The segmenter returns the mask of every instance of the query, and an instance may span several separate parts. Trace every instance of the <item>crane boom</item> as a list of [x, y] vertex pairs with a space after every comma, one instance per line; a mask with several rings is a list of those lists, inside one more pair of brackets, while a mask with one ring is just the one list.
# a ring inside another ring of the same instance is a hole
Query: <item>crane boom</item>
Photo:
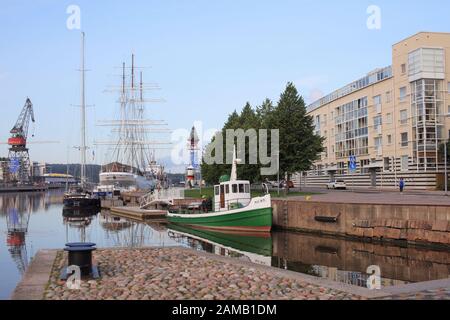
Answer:
[[8, 144], [12, 146], [17, 146], [26, 147], [26, 141], [28, 133], [29, 124], [30, 120], [34, 123], [35, 121], [32, 101], [28, 97], [24, 106], [14, 126], [10, 132], [12, 135], [10, 139], [8, 140]]

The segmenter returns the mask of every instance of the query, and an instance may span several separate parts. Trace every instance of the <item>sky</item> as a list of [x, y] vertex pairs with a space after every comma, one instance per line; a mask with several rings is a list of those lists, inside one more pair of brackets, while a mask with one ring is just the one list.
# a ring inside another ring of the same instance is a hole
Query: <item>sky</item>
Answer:
[[[74, 146], [79, 145], [80, 119], [78, 106], [80, 98], [80, 31], [86, 32], [86, 91], [88, 131], [88, 142], [96, 156], [90, 155], [89, 162], [101, 164], [108, 162], [107, 151], [102, 147], [95, 147], [94, 141], [109, 140], [108, 128], [98, 126], [99, 121], [116, 118], [118, 114], [117, 95], [107, 91], [110, 86], [120, 84], [120, 67], [122, 62], [130, 63], [131, 52], [135, 54], [137, 65], [142, 66], [145, 81], [158, 83], [161, 89], [147, 94], [147, 98], [163, 98], [165, 102], [148, 105], [148, 118], [166, 120], [173, 131], [188, 130], [195, 123], [201, 122], [200, 138], [209, 129], [221, 128], [228, 115], [235, 110], [240, 111], [247, 101], [255, 108], [267, 97], [276, 102], [288, 82], [293, 82], [308, 103], [363, 76], [374, 69], [391, 65], [391, 48], [393, 44], [420, 31], [450, 32], [450, 2], [443, 0], [414, 1], [354, 0], [343, 1], [311, 0], [271, 0], [226, 1], [222, 0], [150, 0], [67, 1], [59, 0], [0, 0], [0, 141], [5, 142], [28, 96], [33, 102], [36, 121], [29, 141], [60, 141], [55, 144], [29, 144], [31, 161], [55, 163], [79, 162], [79, 155]], [[71, 4], [80, 7], [80, 29], [68, 29], [67, 20], [72, 16], [66, 10]], [[157, 154], [172, 172], [180, 172], [182, 166], [171, 163], [168, 151]], [[373, 13], [369, 8], [374, 5], [379, 8], [380, 28], [368, 28], [367, 21], [372, 21]], [[0, 156], [7, 156], [7, 144], [0, 146]]]

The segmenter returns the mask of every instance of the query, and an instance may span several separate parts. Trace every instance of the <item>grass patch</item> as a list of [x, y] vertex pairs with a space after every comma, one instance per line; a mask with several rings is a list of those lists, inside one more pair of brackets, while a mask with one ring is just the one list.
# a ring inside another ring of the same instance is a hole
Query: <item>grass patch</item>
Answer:
[[[188, 198], [201, 198], [202, 196], [203, 195], [207, 197], [214, 197], [214, 192], [213, 187], [205, 187], [203, 188], [202, 188], [200, 193], [200, 189], [186, 189], [185, 192], [185, 197]], [[290, 192], [289, 192], [287, 196], [289, 197], [298, 196], [306, 196], [319, 194], [321, 193], [302, 192], [292, 191]], [[275, 198], [280, 197], [285, 197], [284, 194], [284, 190], [280, 190], [280, 194], [278, 197], [278, 193], [277, 190], [273, 190], [275, 191], [270, 191], [270, 195]], [[251, 194], [252, 197], [256, 197], [264, 195], [264, 193], [260, 190], [253, 190], [252, 189]]]

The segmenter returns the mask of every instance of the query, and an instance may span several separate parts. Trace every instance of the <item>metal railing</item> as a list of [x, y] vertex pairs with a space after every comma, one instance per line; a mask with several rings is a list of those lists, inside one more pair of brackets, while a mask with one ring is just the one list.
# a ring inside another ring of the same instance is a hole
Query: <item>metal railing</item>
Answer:
[[170, 188], [168, 189], [156, 189], [148, 193], [141, 197], [139, 202], [140, 204], [140, 208], [143, 209], [147, 208], [152, 202], [159, 200], [163, 200], [169, 202], [173, 202], [174, 199], [184, 199], [184, 188]]

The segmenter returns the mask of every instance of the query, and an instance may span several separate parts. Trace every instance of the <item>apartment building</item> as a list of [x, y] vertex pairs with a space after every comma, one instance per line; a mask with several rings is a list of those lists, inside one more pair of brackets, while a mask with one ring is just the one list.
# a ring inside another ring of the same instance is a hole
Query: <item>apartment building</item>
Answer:
[[[372, 71], [362, 78], [325, 96], [307, 107], [309, 113], [314, 119], [317, 133], [325, 138], [324, 146], [325, 150], [309, 172], [299, 175], [299, 179], [302, 184], [323, 186], [329, 179], [342, 178], [350, 185], [365, 187], [395, 187], [401, 177], [406, 181], [406, 186], [412, 189], [436, 189], [443, 182], [444, 160], [441, 145], [450, 138], [450, 33], [421, 32], [393, 45], [392, 50], [392, 65]], [[353, 155], [356, 160], [356, 168], [350, 165], [350, 159]]]

